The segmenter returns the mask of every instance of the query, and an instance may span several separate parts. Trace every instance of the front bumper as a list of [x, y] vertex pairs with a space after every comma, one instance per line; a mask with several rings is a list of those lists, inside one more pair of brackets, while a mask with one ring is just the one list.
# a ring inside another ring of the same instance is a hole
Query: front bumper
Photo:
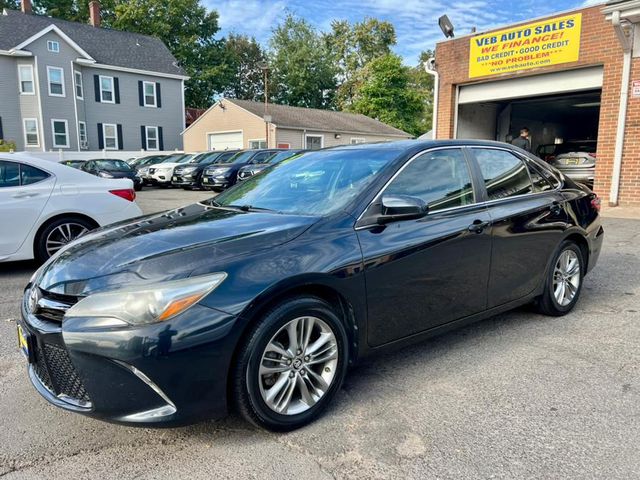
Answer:
[[173, 175], [171, 181], [172, 185], [184, 187], [185, 186], [195, 186], [199, 183], [198, 182], [194, 177], [190, 177], [178, 175]]
[[91, 329], [87, 319], [76, 318], [57, 323], [29, 313], [26, 300], [22, 306], [20, 325], [28, 338], [31, 360], [28, 367], [30, 380], [38, 392], [48, 401], [59, 408], [111, 422], [145, 426], [166, 426], [186, 424], [205, 418], [216, 418], [226, 414], [227, 374], [235, 342], [229, 338], [236, 317], [208, 307], [196, 305], [171, 321], [147, 326], [112, 329]]
[[220, 176], [215, 177], [209, 176], [203, 176], [202, 181], [202, 187], [210, 189], [215, 188], [221, 188], [223, 189], [228, 187], [231, 185], [231, 181], [229, 178]]

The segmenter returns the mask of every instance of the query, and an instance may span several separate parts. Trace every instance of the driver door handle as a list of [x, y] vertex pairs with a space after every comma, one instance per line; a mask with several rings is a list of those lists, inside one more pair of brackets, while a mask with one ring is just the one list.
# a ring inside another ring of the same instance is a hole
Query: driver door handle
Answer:
[[483, 232], [490, 224], [490, 222], [480, 221], [482, 220], [477, 219], [468, 227], [468, 231], [479, 234]]

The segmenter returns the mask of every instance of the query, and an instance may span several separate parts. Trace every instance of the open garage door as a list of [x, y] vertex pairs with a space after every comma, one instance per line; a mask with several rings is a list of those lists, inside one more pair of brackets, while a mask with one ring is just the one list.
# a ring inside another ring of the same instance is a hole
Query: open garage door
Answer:
[[243, 149], [243, 134], [240, 130], [235, 132], [208, 133], [208, 144], [210, 150], [224, 150]]
[[531, 133], [532, 150], [544, 159], [545, 151], [553, 151], [553, 145], [570, 141], [596, 140], [598, 133], [602, 79], [602, 67], [595, 67], [542, 75], [463, 86], [459, 89], [456, 131], [456, 138], [466, 138], [487, 139], [509, 142], [519, 134], [520, 127], [528, 127]]

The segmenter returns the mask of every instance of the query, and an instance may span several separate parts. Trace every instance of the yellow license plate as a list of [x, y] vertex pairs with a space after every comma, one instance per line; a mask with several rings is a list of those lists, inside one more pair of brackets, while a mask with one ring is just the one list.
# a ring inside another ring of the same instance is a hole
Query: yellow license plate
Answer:
[[27, 338], [21, 325], [19, 324], [17, 325], [18, 341], [18, 345], [21, 350], [25, 355], [28, 359], [29, 357], [29, 348]]
[[580, 160], [579, 158], [570, 158], [568, 159], [567, 160], [567, 164], [570, 165], [578, 165]]

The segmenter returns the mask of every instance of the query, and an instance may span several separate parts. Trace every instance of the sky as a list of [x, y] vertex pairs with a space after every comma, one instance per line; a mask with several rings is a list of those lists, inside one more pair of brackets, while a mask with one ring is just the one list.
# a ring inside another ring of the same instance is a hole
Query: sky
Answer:
[[322, 0], [313, 1], [291, 0], [202, 0], [208, 8], [218, 10], [222, 35], [232, 32], [253, 36], [265, 46], [268, 42], [272, 29], [290, 12], [302, 17], [322, 31], [329, 31], [333, 19], [345, 19], [351, 22], [361, 21], [367, 16], [392, 22], [396, 30], [397, 42], [394, 51], [401, 56], [408, 65], [416, 64], [421, 51], [429, 48], [433, 49], [436, 42], [444, 38], [437, 24], [438, 17], [446, 13], [454, 25], [456, 35], [468, 34], [474, 26], [479, 31], [601, 2], [597, 0], [521, 0], [509, 2], [504, 0]]

